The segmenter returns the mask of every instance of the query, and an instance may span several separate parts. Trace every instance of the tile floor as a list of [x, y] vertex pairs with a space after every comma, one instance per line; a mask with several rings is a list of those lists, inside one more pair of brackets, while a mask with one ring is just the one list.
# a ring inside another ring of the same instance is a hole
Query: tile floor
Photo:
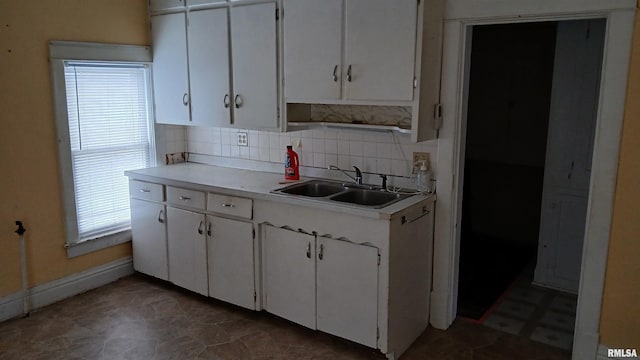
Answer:
[[[384, 359], [383, 355], [376, 351], [320, 332], [310, 330], [263, 312], [253, 312], [187, 292], [165, 283], [140, 275], [132, 275], [100, 288], [57, 303], [32, 313], [29, 317], [0, 322], [0, 359], [110, 359], [371, 359]], [[435, 359], [441, 360], [470, 359], [507, 360], [570, 359], [568, 352], [529, 340], [462, 320], [458, 320], [446, 331], [427, 328], [400, 360]]]
[[571, 350], [573, 343], [573, 336], [575, 323], [577, 300], [578, 296], [537, 286], [531, 284], [532, 276], [525, 275], [520, 277], [504, 295], [486, 318], [483, 325], [563, 349]]

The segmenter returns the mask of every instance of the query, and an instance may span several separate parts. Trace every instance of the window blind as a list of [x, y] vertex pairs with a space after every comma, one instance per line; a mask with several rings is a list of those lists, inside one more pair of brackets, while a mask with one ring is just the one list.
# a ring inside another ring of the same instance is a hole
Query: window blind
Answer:
[[144, 65], [84, 63], [66, 62], [65, 67], [65, 79], [70, 141], [77, 216], [80, 241], [101, 237], [128, 229], [130, 225], [128, 182], [123, 173], [127, 170], [150, 166], [152, 153], [149, 126], [148, 90], [147, 85], [148, 70]]

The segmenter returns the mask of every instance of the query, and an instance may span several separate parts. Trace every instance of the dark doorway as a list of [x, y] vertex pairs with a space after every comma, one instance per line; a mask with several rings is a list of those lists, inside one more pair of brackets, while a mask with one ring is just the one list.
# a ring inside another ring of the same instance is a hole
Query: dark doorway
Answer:
[[473, 30], [466, 138], [458, 300], [458, 315], [479, 320], [529, 264], [532, 274], [537, 250], [549, 115], [557, 24], [553, 22], [476, 26]]

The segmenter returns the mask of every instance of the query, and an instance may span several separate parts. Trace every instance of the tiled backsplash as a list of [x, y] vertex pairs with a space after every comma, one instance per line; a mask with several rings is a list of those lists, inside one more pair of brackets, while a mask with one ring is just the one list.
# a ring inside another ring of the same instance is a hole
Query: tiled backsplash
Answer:
[[[412, 152], [427, 152], [431, 154], [431, 168], [436, 172], [436, 164], [437, 140], [418, 143], [410, 143], [409, 135], [386, 132], [380, 132], [360, 130], [336, 130], [332, 129], [308, 130], [284, 133], [205, 127], [186, 127], [165, 127], [167, 152], [187, 151], [191, 153], [236, 158], [256, 160], [275, 163], [283, 163], [286, 145], [292, 145], [300, 157], [301, 165], [325, 168], [329, 165], [336, 165], [341, 168], [348, 169], [355, 165], [365, 172], [386, 174], [400, 176], [410, 176]], [[248, 132], [248, 146], [237, 146], [237, 132]], [[180, 148], [181, 140], [186, 144], [186, 148]]]

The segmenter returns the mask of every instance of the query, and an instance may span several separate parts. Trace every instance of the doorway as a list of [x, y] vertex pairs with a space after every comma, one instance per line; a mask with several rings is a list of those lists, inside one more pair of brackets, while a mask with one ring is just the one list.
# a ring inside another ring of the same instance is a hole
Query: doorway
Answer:
[[[565, 337], [556, 345], [569, 349], [575, 320], [575, 298], [532, 287], [531, 283], [573, 293], [577, 292], [587, 210], [591, 165], [605, 33], [605, 19], [473, 26], [470, 62], [462, 200], [458, 301], [458, 315], [472, 318], [479, 322], [502, 323], [510, 332], [545, 339], [551, 325], [554, 338]], [[539, 296], [529, 299], [518, 295], [528, 292]], [[562, 317], [563, 325], [548, 322]], [[520, 313], [510, 311], [507, 307], [527, 310]], [[561, 307], [547, 309], [551, 305]]]
[[557, 24], [553, 22], [475, 26], [473, 30], [465, 153], [458, 303], [458, 315], [479, 320], [523, 270], [526, 265], [535, 262], [538, 239], [545, 159]]

